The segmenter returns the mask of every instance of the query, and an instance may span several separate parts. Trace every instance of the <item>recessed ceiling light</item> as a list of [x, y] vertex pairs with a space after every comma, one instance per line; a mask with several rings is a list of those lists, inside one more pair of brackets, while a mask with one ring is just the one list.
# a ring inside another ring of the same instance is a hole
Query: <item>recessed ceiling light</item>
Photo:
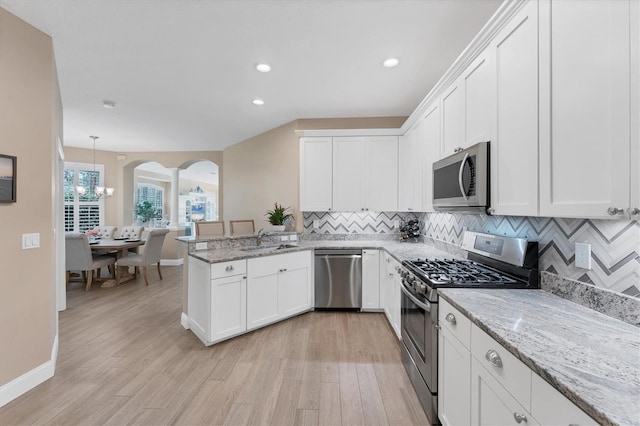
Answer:
[[395, 67], [399, 64], [399, 60], [396, 58], [389, 58], [384, 61], [382, 65], [387, 68], [391, 68]]
[[257, 71], [265, 73], [270, 71], [271, 69], [271, 67], [267, 64], [261, 63], [256, 65], [256, 69]]
[[104, 100], [102, 106], [107, 109], [114, 109], [115, 107], [115, 102], [107, 100]]
[[252, 102], [255, 105], [259, 106], [264, 105], [264, 100], [256, 98], [257, 99], [253, 99]]

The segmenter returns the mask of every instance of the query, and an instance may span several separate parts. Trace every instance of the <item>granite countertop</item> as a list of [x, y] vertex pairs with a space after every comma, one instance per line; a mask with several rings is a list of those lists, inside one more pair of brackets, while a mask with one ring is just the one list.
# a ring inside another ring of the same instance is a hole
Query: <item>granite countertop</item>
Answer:
[[541, 290], [453, 289], [439, 289], [438, 293], [467, 316], [480, 328], [486, 332], [555, 388], [601, 424], [610, 425], [640, 425], [640, 329]]
[[[297, 245], [269, 252], [251, 252], [245, 251], [240, 247], [223, 248], [210, 250], [195, 251], [188, 253], [195, 258], [210, 263], [215, 263], [280, 254], [298, 251], [317, 249], [330, 249], [349, 248], [372, 249], [383, 249], [390, 253], [395, 259], [401, 262], [405, 260], [414, 260], [417, 258], [438, 258], [436, 259], [460, 257], [450, 253], [440, 250], [428, 244], [422, 243], [413, 243], [385, 240], [379, 241], [375, 240], [369, 241], [344, 240], [334, 241], [315, 240], [317, 241], [300, 241]], [[282, 244], [289, 244], [287, 241]]]

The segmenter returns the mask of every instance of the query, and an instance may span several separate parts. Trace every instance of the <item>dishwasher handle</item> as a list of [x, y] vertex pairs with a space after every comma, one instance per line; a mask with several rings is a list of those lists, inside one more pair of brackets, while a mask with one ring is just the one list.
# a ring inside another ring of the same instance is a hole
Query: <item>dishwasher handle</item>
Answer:
[[356, 257], [362, 255], [362, 250], [346, 249], [325, 249], [321, 250], [315, 250], [315, 256], [333, 256], [337, 257], [352, 256]]

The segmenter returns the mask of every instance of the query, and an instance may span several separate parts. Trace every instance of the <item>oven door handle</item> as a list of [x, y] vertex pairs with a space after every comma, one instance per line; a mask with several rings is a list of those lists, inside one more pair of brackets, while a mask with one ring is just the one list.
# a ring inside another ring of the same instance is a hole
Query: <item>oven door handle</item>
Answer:
[[466, 192], [463, 183], [463, 174], [466, 163], [469, 156], [469, 153], [465, 153], [465, 155], [462, 161], [460, 166], [458, 180], [459, 186], [461, 193], [465, 200], [468, 200], [468, 195], [467, 197]]
[[401, 285], [401, 289], [404, 294], [415, 304], [419, 307], [423, 309], [427, 312], [430, 312], [431, 310], [430, 306], [420, 301], [407, 290], [404, 286], [405, 285]]

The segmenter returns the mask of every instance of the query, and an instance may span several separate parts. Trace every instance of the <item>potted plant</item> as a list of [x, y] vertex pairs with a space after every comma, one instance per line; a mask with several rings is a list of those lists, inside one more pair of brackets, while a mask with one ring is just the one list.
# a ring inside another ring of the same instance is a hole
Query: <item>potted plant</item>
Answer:
[[288, 220], [293, 220], [294, 218], [292, 214], [287, 212], [289, 209], [289, 207], [285, 208], [281, 205], [276, 202], [273, 210], [268, 210], [266, 215], [270, 224], [273, 225], [273, 231], [284, 231], [286, 226], [285, 223]]
[[136, 214], [138, 219], [148, 226], [151, 220], [161, 218], [160, 211], [156, 209], [150, 201], [145, 200], [138, 203], [136, 207]]

